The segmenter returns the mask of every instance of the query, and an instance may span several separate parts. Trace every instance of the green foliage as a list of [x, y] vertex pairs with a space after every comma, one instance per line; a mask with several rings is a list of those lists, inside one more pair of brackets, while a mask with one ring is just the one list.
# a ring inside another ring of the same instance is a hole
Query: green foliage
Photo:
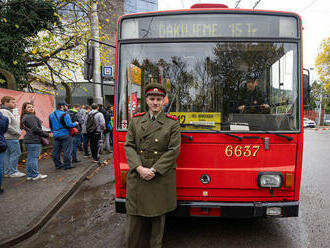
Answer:
[[45, 0], [8, 0], [8, 1], [0, 1], [0, 68], [7, 70], [14, 74], [18, 84], [24, 84], [26, 81], [26, 77], [28, 70], [27, 65], [31, 60], [29, 53], [31, 42], [29, 38], [37, 36], [40, 30], [51, 30], [53, 27], [55, 22], [58, 22], [58, 18], [55, 14], [55, 8], [51, 1]]
[[[326, 106], [330, 106], [330, 96], [329, 92], [325, 90], [324, 83], [323, 83], [319, 81], [316, 81], [312, 84], [310, 98], [310, 102], [309, 109], [313, 109], [318, 108], [321, 100], [322, 99], [322, 108], [329, 108]], [[322, 94], [322, 98], [321, 97]]]
[[330, 104], [328, 101], [328, 104], [325, 108], [325, 112], [326, 114], [330, 114]]

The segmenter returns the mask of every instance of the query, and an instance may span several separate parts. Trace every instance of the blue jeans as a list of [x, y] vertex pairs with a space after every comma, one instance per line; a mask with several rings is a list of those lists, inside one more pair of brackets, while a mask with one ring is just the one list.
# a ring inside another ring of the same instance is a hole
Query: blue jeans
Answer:
[[26, 172], [27, 177], [29, 177], [33, 178], [38, 176], [39, 175], [38, 168], [38, 164], [39, 156], [41, 152], [42, 146], [41, 144], [27, 144], [27, 151], [28, 155], [26, 163]]
[[18, 171], [17, 168], [18, 162], [21, 152], [19, 141], [18, 139], [16, 140], [5, 140], [7, 141], [7, 145], [8, 147], [5, 153], [5, 156], [4, 161], [6, 161], [6, 163], [4, 163], [4, 174], [10, 175], [17, 172]]
[[88, 148], [88, 144], [90, 139], [90, 135], [86, 133], [87, 134], [82, 134], [83, 138], [84, 154], [87, 155], [89, 154]]
[[4, 163], [5, 152], [1, 152], [3, 153], [0, 153], [0, 189], [2, 185], [3, 172], [3, 168], [4, 164], [3, 161]]
[[78, 138], [76, 135], [72, 137], [73, 141], [72, 142], [72, 152], [71, 154], [73, 162], [75, 160], [77, 160], [77, 154], [78, 142]]
[[[65, 135], [67, 136], [54, 137], [53, 153], [52, 156], [54, 163], [56, 168], [61, 168], [64, 164], [64, 168], [70, 168], [71, 166], [71, 157], [73, 140], [71, 135]], [[63, 150], [63, 165], [60, 158], [61, 157], [61, 153]]]
[[79, 133], [77, 134], [76, 135], [77, 143], [77, 147], [79, 151], [83, 151], [82, 146], [82, 135], [83, 134]]

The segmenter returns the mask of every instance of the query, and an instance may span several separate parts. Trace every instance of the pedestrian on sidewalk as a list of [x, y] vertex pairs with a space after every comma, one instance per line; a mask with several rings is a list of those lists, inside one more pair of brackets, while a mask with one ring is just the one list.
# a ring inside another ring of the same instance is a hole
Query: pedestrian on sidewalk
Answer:
[[26, 102], [22, 104], [21, 119], [21, 128], [25, 130], [26, 134], [24, 135], [23, 142], [27, 148], [27, 153], [26, 168], [27, 180], [35, 180], [47, 178], [47, 175], [42, 175], [44, 174], [39, 173], [38, 166], [39, 155], [40, 155], [42, 149], [42, 145], [40, 141], [40, 137], [49, 137], [48, 133], [44, 132], [42, 129], [42, 122], [36, 115], [33, 103]]
[[26, 174], [21, 172], [17, 169], [18, 162], [21, 152], [19, 140], [20, 134], [21, 136], [21, 131], [19, 123], [19, 117], [15, 117], [14, 112], [13, 112], [16, 107], [16, 101], [14, 97], [8, 96], [4, 96], [1, 100], [1, 107], [0, 112], [9, 119], [9, 126], [7, 131], [5, 134], [5, 138], [7, 142], [7, 149], [5, 155], [4, 161], [7, 161], [4, 165], [4, 177], [22, 177]]
[[5, 117], [0, 111], [0, 193], [3, 193], [2, 185], [3, 171], [4, 160], [5, 152], [7, 149], [7, 143], [4, 136], [8, 129], [9, 123], [9, 121], [7, 117]]
[[114, 109], [113, 105], [110, 105], [109, 108], [108, 113], [109, 111], [110, 117], [109, 130], [110, 128], [109, 137], [110, 144], [113, 148], [113, 127], [114, 129], [113, 125], [114, 113]]
[[[73, 122], [77, 122], [78, 124], [77, 128], [78, 132], [73, 136], [73, 140], [72, 155], [71, 153], [72, 159], [72, 163], [76, 163], [81, 162], [77, 157], [77, 152], [79, 144], [79, 142], [81, 143], [81, 128], [82, 120], [80, 114], [78, 117], [78, 112], [80, 108], [80, 106], [79, 104], [75, 104], [69, 109], [68, 114], [69, 114], [72, 121]], [[81, 144], [79, 145], [81, 146]]]
[[83, 152], [82, 139], [82, 125], [84, 121], [83, 119], [84, 113], [87, 111], [84, 109], [85, 105], [79, 105], [78, 103], [79, 107], [77, 114], [77, 118], [79, 123], [79, 133], [77, 141], [77, 149], [81, 152]]
[[166, 90], [161, 84], [148, 84], [145, 90], [146, 101], [149, 111], [148, 113], [140, 113], [133, 116], [130, 121], [125, 144], [124, 146], [129, 167], [129, 171], [127, 175], [127, 194], [126, 201], [127, 217], [125, 238], [126, 246], [128, 248], [142, 247], [141, 242], [147, 241], [151, 247], [162, 247], [162, 240], [164, 231], [165, 219], [165, 214], [175, 209], [177, 205], [176, 190], [176, 160], [180, 152], [181, 139], [180, 132], [180, 124], [176, 117], [166, 114], [162, 110], [165, 103]]
[[85, 105], [84, 110], [86, 110], [82, 112], [82, 120], [83, 118], [82, 131], [83, 144], [84, 152], [84, 157], [88, 157], [90, 156], [88, 147], [89, 145], [90, 137], [88, 133], [87, 132], [86, 126], [89, 112], [91, 111], [91, 107], [89, 105]]
[[[53, 150], [52, 158], [56, 169], [60, 169], [64, 167], [64, 169], [71, 169], [75, 167], [71, 163], [72, 144], [73, 140], [67, 127], [71, 128], [72, 127], [77, 127], [78, 123], [72, 123], [70, 116], [66, 112], [68, 109], [68, 104], [64, 102], [59, 102], [56, 107], [58, 109], [51, 113], [49, 117], [49, 125], [53, 134], [54, 139]], [[63, 152], [63, 164], [60, 159], [61, 155], [61, 152]], [[61, 116], [64, 123], [60, 123]], [[63, 125], [65, 123], [66, 127]]]
[[110, 133], [109, 135], [110, 129], [110, 125], [109, 127], [110, 119], [110, 114], [107, 109], [104, 108], [102, 104], [98, 104], [99, 109], [98, 109], [103, 115], [105, 122], [106, 127], [103, 133], [103, 140], [102, 138], [103, 147], [100, 147], [101, 152], [104, 150], [109, 152], [111, 151], [110, 146]]
[[90, 146], [92, 155], [94, 162], [99, 162], [100, 158], [100, 147], [104, 147], [102, 145], [103, 140], [102, 138], [103, 132], [105, 129], [105, 121], [102, 113], [98, 111], [98, 106], [95, 102], [91, 105], [92, 111], [89, 113], [86, 125], [86, 129], [90, 137]]

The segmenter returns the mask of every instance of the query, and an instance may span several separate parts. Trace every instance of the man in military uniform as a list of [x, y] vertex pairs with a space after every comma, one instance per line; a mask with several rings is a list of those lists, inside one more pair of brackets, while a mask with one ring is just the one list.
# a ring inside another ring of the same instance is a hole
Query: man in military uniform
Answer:
[[238, 100], [238, 111], [242, 113], [269, 113], [270, 111], [270, 107], [266, 98], [258, 87], [258, 79], [256, 78], [248, 78], [248, 79], [244, 88], [240, 90]]
[[141, 113], [134, 115], [129, 124], [128, 132], [126, 137], [125, 148], [126, 155], [129, 167], [127, 178], [127, 193], [126, 200], [127, 220], [125, 240], [127, 248], [138, 247], [145, 247], [146, 240], [152, 248], [161, 247], [165, 221], [165, 214], [175, 209], [177, 205], [176, 190], [176, 160], [180, 152], [181, 139], [179, 122], [176, 117], [166, 114], [162, 110], [166, 94], [166, 89], [159, 84], [150, 84], [145, 88], [146, 101], [149, 111], [146, 113]]

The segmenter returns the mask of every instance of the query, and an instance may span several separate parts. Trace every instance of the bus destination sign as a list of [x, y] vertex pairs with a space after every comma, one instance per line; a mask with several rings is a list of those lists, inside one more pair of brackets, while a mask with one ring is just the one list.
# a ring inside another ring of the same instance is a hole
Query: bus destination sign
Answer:
[[235, 14], [193, 14], [189, 15], [175, 15], [151, 17], [145, 17], [123, 20], [122, 38], [126, 39], [133, 38], [137, 39], [158, 38], [188, 38], [219, 37], [274, 37], [282, 37], [297, 38], [298, 34], [297, 27], [297, 18], [285, 16], [261, 15]]
[[172, 23], [162, 24], [160, 23], [158, 26], [158, 38], [170, 38], [193, 37], [216, 37], [223, 36], [220, 34], [230, 34], [231, 37], [255, 37], [257, 34], [257, 30], [259, 30], [263, 27], [254, 23], [233, 23], [227, 24], [229, 23], [224, 24], [214, 23], [204, 24], [200, 23], [170, 24]]

